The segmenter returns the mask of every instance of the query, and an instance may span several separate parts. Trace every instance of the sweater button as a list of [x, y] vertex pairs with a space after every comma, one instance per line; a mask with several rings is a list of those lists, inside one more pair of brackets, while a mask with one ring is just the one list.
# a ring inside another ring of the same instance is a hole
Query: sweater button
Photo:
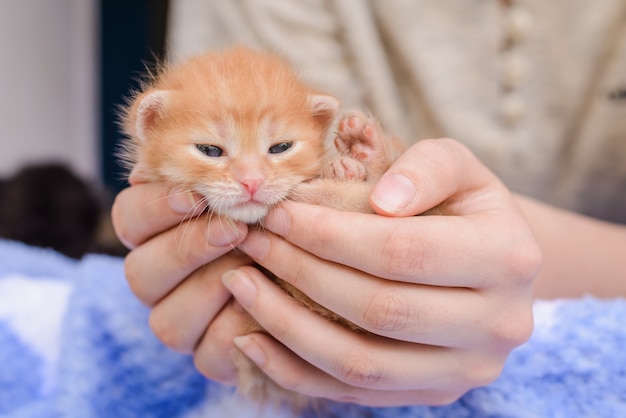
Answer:
[[533, 24], [531, 15], [524, 9], [519, 7], [511, 7], [507, 12], [505, 16], [505, 31], [510, 42], [516, 43], [521, 41], [528, 33], [532, 28], [532, 24]]
[[524, 115], [525, 111], [525, 107], [524, 103], [520, 97], [516, 94], [509, 94], [503, 98], [502, 107], [502, 116], [504, 121], [506, 125], [511, 127], [517, 125], [521, 119]]
[[507, 91], [513, 90], [519, 87], [523, 80], [526, 74], [526, 69], [523, 61], [520, 55], [512, 51], [505, 53], [503, 58], [502, 65], [501, 81], [503, 89]]

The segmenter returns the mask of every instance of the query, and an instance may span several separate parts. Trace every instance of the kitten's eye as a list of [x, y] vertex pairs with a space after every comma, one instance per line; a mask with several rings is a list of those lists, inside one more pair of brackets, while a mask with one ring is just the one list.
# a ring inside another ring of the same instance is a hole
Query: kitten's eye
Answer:
[[269, 149], [269, 153], [272, 154], [279, 154], [284, 152], [291, 148], [293, 144], [293, 142], [281, 142], [270, 147]]
[[197, 149], [207, 156], [215, 158], [223, 155], [224, 151], [220, 148], [214, 145], [198, 144], [196, 144]]

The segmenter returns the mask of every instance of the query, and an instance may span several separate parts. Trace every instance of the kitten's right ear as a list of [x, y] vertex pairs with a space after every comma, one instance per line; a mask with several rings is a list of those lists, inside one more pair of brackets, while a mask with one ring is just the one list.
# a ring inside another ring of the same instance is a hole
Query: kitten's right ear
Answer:
[[332, 96], [321, 94], [313, 94], [309, 96], [309, 103], [313, 114], [316, 120], [320, 122], [322, 126], [327, 127], [333, 120], [337, 114], [341, 105], [339, 100]]
[[165, 90], [156, 90], [144, 94], [140, 99], [136, 107], [135, 124], [135, 129], [137, 137], [142, 141], [146, 141], [147, 136], [147, 132], [151, 130], [163, 115], [170, 93]]

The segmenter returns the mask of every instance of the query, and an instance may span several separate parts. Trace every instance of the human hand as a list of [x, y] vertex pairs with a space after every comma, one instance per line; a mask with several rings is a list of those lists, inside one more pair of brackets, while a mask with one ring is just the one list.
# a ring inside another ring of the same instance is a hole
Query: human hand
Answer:
[[[271, 378], [284, 388], [308, 395], [369, 405], [440, 404], [452, 402], [468, 390], [489, 383], [498, 376], [510, 351], [527, 340], [532, 330], [532, 282], [542, 258], [531, 231], [505, 186], [464, 147], [454, 140], [422, 140], [403, 154], [385, 174], [371, 193], [371, 204], [378, 213], [386, 216], [340, 212], [323, 207], [287, 202], [270, 213], [263, 224], [268, 231], [252, 231], [238, 247], [267, 269], [298, 288], [320, 304], [371, 333], [355, 333], [322, 318], [292, 300], [254, 267], [242, 267], [226, 273], [222, 280], [245, 309], [272, 335], [255, 333], [235, 339], [238, 346]], [[447, 216], [414, 216], [441, 203]]]
[[246, 225], [203, 214], [204, 208], [196, 196], [156, 183], [142, 183], [131, 178], [132, 187], [125, 189], [117, 196], [112, 209], [112, 219], [117, 235], [131, 251], [125, 259], [126, 276], [131, 289], [142, 302], [151, 308], [149, 323], [156, 336], [167, 346], [181, 352], [196, 353], [197, 367], [209, 378], [227, 383], [234, 382], [235, 373], [230, 354], [234, 346], [232, 341], [249, 317], [232, 298], [219, 279], [224, 272], [252, 262], [245, 255], [231, 250], [244, 239], [247, 233]]

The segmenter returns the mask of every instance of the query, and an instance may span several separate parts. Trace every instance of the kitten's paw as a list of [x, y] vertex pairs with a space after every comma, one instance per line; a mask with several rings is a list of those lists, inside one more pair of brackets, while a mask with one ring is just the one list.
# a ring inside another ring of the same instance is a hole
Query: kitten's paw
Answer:
[[378, 123], [373, 119], [368, 117], [362, 113], [355, 111], [345, 115], [339, 123], [337, 135], [335, 139], [335, 145], [337, 149], [341, 154], [348, 155], [360, 161], [364, 162], [376, 157], [384, 152], [383, 147], [384, 135]]
[[354, 180], [365, 181], [367, 178], [367, 170], [362, 162], [354, 158], [346, 156], [342, 156], [331, 162], [324, 168], [323, 177], [340, 180]]

